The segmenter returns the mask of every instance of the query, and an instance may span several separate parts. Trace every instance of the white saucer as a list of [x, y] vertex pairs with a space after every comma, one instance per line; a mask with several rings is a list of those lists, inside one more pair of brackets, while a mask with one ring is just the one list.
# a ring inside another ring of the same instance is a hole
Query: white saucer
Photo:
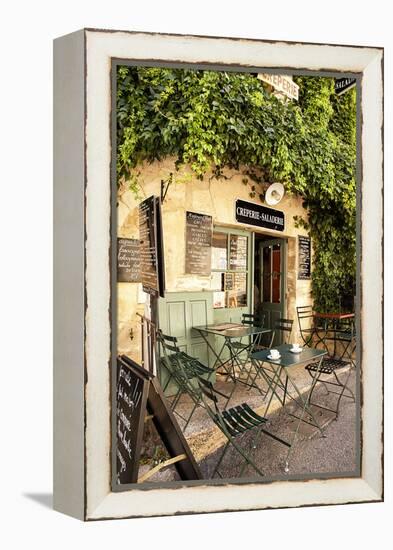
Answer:
[[281, 355], [277, 356], [279, 357], [275, 357], [273, 358], [270, 354], [266, 356], [268, 357], [267, 358], [271, 360], [279, 360], [281, 357]]
[[298, 354], [302, 352], [302, 348], [300, 348], [296, 350], [292, 348], [291, 347], [289, 351], [292, 353], [297, 354]]

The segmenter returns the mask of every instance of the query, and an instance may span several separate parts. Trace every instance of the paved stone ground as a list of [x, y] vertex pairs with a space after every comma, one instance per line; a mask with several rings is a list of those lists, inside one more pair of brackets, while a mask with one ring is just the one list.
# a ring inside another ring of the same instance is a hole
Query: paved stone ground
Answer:
[[[342, 399], [338, 420], [332, 420], [334, 415], [319, 410], [317, 414], [318, 420], [327, 424], [324, 430], [325, 437], [321, 436], [320, 432], [313, 428], [304, 430], [302, 426], [298, 434], [296, 443], [292, 450], [288, 475], [299, 475], [353, 472], [356, 467], [356, 407], [351, 399]], [[288, 449], [263, 433], [255, 449], [252, 449], [252, 455], [258, 467], [269, 477], [283, 477], [285, 461]], [[281, 438], [291, 440], [293, 436], [296, 421], [281, 410], [276, 412], [268, 422], [267, 429]], [[231, 449], [225, 457], [220, 472], [224, 478], [238, 477], [242, 458], [236, 451]], [[205, 478], [210, 478], [221, 452], [219, 449], [201, 461], [200, 466]], [[326, 396], [322, 386], [314, 395], [315, 401], [326, 406], [334, 406], [335, 396]], [[243, 436], [242, 446], [247, 449], [251, 448], [252, 438], [248, 436]], [[248, 477], [257, 475], [249, 465], [241, 477]], [[349, 385], [354, 391], [354, 375]]]
[[[343, 474], [354, 471], [356, 467], [356, 406], [352, 400], [342, 398], [338, 420], [334, 420], [334, 415], [321, 409], [314, 408], [319, 423], [325, 427], [324, 432], [326, 437], [321, 437], [320, 431], [302, 422], [296, 442], [292, 449], [289, 472], [285, 474], [284, 467], [288, 448], [262, 433], [254, 449], [252, 445], [252, 432], [236, 439], [243, 448], [249, 450], [257, 465], [269, 479], [318, 474]], [[226, 439], [214, 424], [203, 408], [198, 407], [185, 433], [190, 446], [199, 464], [205, 479], [211, 478]], [[268, 415], [269, 421], [265, 426], [267, 430], [283, 439], [292, 441], [297, 421], [286, 413], [296, 409], [287, 405], [284, 412], [277, 401], [273, 401]], [[246, 402], [259, 413], [263, 415], [267, 400], [256, 390], [238, 384], [230, 402], [230, 406]], [[229, 449], [220, 468], [221, 475], [225, 478], [239, 478], [242, 458], [234, 448]], [[330, 408], [334, 407], [337, 397], [331, 394], [327, 395], [324, 387], [319, 383], [313, 395], [313, 401]], [[304, 390], [309, 387], [310, 379], [303, 366], [292, 369], [291, 373], [300, 389]], [[152, 476], [149, 481], [163, 482], [179, 479], [173, 466]], [[190, 411], [191, 404], [188, 397], [183, 397], [178, 410], [182, 415]], [[222, 378], [217, 381], [216, 388], [227, 393], [233, 385]], [[247, 466], [242, 475], [243, 479], [257, 476], [252, 467]], [[355, 392], [355, 373], [351, 372], [349, 383], [350, 388]], [[340, 376], [344, 378], [349, 371], [340, 369]], [[139, 470], [141, 475], [150, 467], [146, 465]], [[260, 383], [262, 393], [266, 389], [265, 384]], [[225, 401], [222, 397], [219, 403], [222, 407]], [[180, 427], [184, 425], [183, 421], [179, 420]]]

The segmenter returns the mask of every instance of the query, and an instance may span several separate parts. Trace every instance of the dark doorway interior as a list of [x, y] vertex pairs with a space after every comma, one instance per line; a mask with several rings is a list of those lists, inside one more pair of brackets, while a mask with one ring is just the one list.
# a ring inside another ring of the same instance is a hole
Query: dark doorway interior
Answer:
[[[270, 236], [255, 234], [255, 252], [254, 285], [254, 314], [264, 317], [265, 325], [269, 328], [273, 329], [276, 320], [285, 317], [286, 269], [286, 242], [284, 239], [274, 238]], [[278, 332], [274, 340], [274, 345], [280, 344], [282, 335]], [[268, 345], [270, 336], [266, 336], [264, 343]]]

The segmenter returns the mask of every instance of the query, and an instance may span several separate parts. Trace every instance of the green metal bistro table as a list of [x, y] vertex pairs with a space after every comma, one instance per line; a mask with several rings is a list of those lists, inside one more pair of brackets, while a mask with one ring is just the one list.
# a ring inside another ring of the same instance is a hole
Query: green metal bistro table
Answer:
[[[213, 366], [215, 370], [222, 369], [231, 378], [234, 383], [239, 382], [251, 387], [255, 387], [261, 392], [260, 388], [254, 383], [248, 384], [249, 377], [249, 372], [246, 381], [235, 377], [234, 368], [236, 364], [242, 372], [247, 362], [250, 358], [262, 334], [271, 332], [271, 329], [262, 327], [250, 326], [234, 323], [219, 323], [221, 324], [205, 325], [193, 327], [201, 335], [215, 359]], [[223, 343], [218, 352], [216, 350], [209, 340], [210, 335], [223, 337]], [[249, 337], [249, 343], [246, 347], [239, 350], [233, 347], [233, 343], [236, 339]], [[223, 353], [228, 348], [230, 355], [229, 359], [223, 359]], [[240, 354], [246, 354], [246, 360], [240, 360]]]
[[[266, 417], [272, 402], [274, 395], [284, 408], [286, 397], [299, 408], [301, 412], [298, 416], [292, 413], [287, 413], [298, 419], [293, 438], [287, 445], [289, 447], [285, 463], [285, 472], [289, 472], [289, 461], [298, 433], [301, 421], [307, 423], [317, 428], [323, 437], [325, 437], [323, 430], [309, 405], [311, 396], [318, 376], [315, 376], [307, 392], [302, 394], [295, 382], [291, 372], [291, 367], [301, 364], [318, 361], [317, 375], [321, 367], [323, 356], [328, 353], [324, 350], [306, 347], [299, 353], [291, 353], [292, 344], [284, 344], [275, 348], [280, 352], [280, 358], [274, 360], [269, 358], [270, 350], [263, 350], [252, 353], [251, 360], [253, 362], [258, 373], [260, 373], [268, 385], [270, 396], [263, 416]], [[290, 393], [288, 386], [292, 386], [294, 395]], [[313, 421], [305, 419], [306, 413]], [[269, 367], [265, 366], [268, 363]]]

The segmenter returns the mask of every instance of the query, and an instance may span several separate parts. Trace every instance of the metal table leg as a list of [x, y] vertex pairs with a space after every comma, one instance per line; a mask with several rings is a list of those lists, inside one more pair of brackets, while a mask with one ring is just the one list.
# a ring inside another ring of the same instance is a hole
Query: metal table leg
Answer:
[[221, 356], [224, 350], [226, 345], [226, 344], [225, 340], [218, 354], [214, 348], [210, 343], [208, 338], [203, 331], [198, 331], [201, 336], [207, 345], [208, 349], [211, 351], [215, 358], [214, 364], [213, 364], [212, 368], [216, 370], [221, 367], [225, 370], [227, 375], [228, 375], [232, 378], [231, 374], [227, 369], [225, 365], [225, 364], [229, 362], [228, 360], [224, 361], [221, 360]]
[[[297, 438], [300, 425], [301, 422], [305, 422], [314, 426], [320, 431], [322, 437], [326, 437], [322, 428], [319, 424], [313, 412], [309, 407], [311, 395], [314, 389], [316, 383], [316, 379], [322, 364], [322, 356], [318, 363], [318, 367], [316, 377], [312, 382], [305, 398], [296, 384], [290, 374], [290, 368], [286, 369], [280, 365], [269, 364], [272, 368], [269, 374], [264, 367], [258, 367], [261, 373], [268, 385], [271, 392], [270, 398], [265, 409], [264, 416], [267, 416], [274, 395], [284, 407], [284, 399], [279, 395], [278, 390], [281, 389], [288, 398], [295, 403], [297, 407], [301, 409], [300, 417], [289, 412], [288, 414], [298, 419], [296, 427], [295, 433], [289, 446], [288, 452], [285, 461], [285, 472], [289, 472], [289, 463], [293, 447]], [[291, 392], [286, 392], [289, 383], [292, 385], [297, 395], [297, 399], [289, 393]], [[309, 414], [313, 422], [309, 422], [303, 418], [306, 413]], [[283, 371], [286, 378], [283, 382], [281, 378]], [[301, 403], [297, 402], [299, 398]]]
[[295, 443], [300, 426], [300, 422], [304, 421], [303, 418], [306, 412], [309, 414], [314, 422], [314, 426], [320, 431], [322, 437], [326, 437], [322, 428], [317, 421], [311, 409], [309, 408], [310, 398], [315, 386], [317, 377], [320, 371], [322, 363], [322, 357], [321, 357], [318, 364], [318, 368], [316, 372], [316, 376], [313, 381], [305, 399], [294, 382], [292, 378], [289, 373], [289, 368], [287, 373], [288, 379], [294, 388], [299, 397], [303, 404], [302, 411], [299, 417], [292, 415], [299, 419], [298, 421], [293, 439], [290, 447], [287, 454], [285, 465], [285, 472], [288, 473], [289, 469], [289, 462], [293, 447]]
[[[251, 359], [251, 355], [253, 351], [254, 347], [253, 342], [245, 349], [238, 351], [232, 347], [231, 339], [226, 339], [226, 345], [230, 351], [232, 363], [233, 372], [234, 371], [234, 363], [239, 367], [241, 373], [244, 368], [244, 365], [240, 359], [239, 360], [239, 355], [247, 350], [247, 361]], [[248, 381], [250, 377], [250, 373], [249, 372], [245, 381], [240, 378], [236, 378], [234, 372], [232, 373], [235, 381], [247, 386], [251, 389], [255, 387], [264, 398], [266, 396], [255, 382], [255, 378], [251, 381], [251, 385]]]

